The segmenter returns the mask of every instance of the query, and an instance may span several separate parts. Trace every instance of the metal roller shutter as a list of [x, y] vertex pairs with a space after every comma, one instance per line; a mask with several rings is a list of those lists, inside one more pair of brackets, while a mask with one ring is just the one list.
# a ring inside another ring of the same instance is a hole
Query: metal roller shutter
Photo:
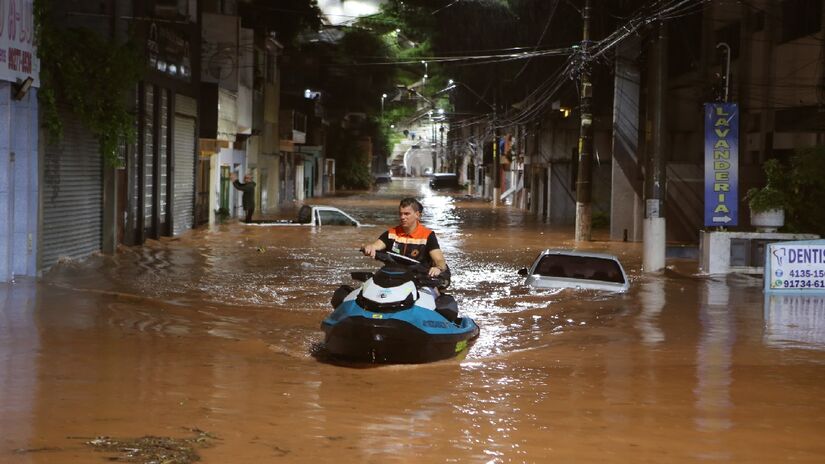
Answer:
[[144, 226], [145, 229], [151, 229], [153, 222], [152, 222], [154, 206], [154, 192], [153, 188], [154, 180], [154, 165], [155, 161], [154, 148], [155, 139], [154, 138], [154, 86], [148, 84], [145, 89], [145, 109], [144, 118], [145, 130], [143, 135], [144, 141], [144, 149], [143, 192], [144, 202], [143, 206]]
[[179, 94], [176, 94], [175, 99], [175, 112], [179, 114], [195, 118], [197, 117], [197, 101], [196, 99]]
[[96, 139], [82, 126], [73, 114], [63, 118], [64, 132], [62, 141], [58, 145], [50, 144], [46, 146], [44, 157], [43, 213], [43, 242], [41, 260], [41, 268], [46, 269], [65, 257], [75, 259], [83, 258], [101, 249], [102, 237], [102, 207], [103, 203], [102, 170], [103, 164]]
[[168, 180], [167, 175], [169, 162], [167, 153], [169, 116], [168, 113], [168, 92], [164, 91], [161, 94], [160, 123], [161, 127], [159, 143], [159, 165], [160, 183], [159, 187], [160, 205], [159, 220], [161, 227], [162, 233], [167, 233], [166, 224], [168, 210], [167, 187]]
[[174, 155], [174, 207], [173, 234], [177, 236], [193, 227], [194, 217], [193, 203], [194, 199], [194, 187], [196, 120], [187, 116], [175, 115]]

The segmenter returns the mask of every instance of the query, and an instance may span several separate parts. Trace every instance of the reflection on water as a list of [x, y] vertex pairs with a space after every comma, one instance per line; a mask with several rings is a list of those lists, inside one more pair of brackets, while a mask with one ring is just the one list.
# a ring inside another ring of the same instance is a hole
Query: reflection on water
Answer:
[[[732, 425], [730, 416], [731, 412], [730, 390], [732, 379], [731, 371], [732, 365], [732, 347], [735, 341], [735, 334], [733, 330], [731, 320], [729, 287], [725, 281], [707, 280], [704, 286], [704, 301], [701, 306], [700, 313], [701, 332], [697, 352], [697, 384], [695, 390], [697, 415], [695, 420], [699, 430], [716, 434], [728, 430]], [[730, 453], [719, 446], [721, 442], [719, 435], [712, 435], [711, 442], [706, 448], [701, 448], [696, 451], [697, 457], [708, 459], [731, 459]]]
[[780, 348], [797, 348], [821, 350], [825, 350], [825, 296], [813, 295], [784, 295], [770, 294], [765, 296], [764, 316], [765, 320], [765, 340], [766, 344]]
[[[744, 276], [712, 281], [676, 271], [654, 276], [641, 276], [641, 244], [609, 242], [596, 230], [596, 241], [576, 244], [570, 227], [551, 227], [519, 211], [464, 197], [432, 193], [420, 179], [398, 179], [374, 192], [312, 200], [342, 208], [374, 228], [249, 227], [228, 224], [77, 263], [60, 264], [39, 283], [0, 287], [0, 462], [100, 462], [69, 437], [182, 435], [194, 426], [220, 437], [215, 447], [202, 451], [204, 462], [463, 462], [694, 462], [701, 459], [752, 462], [791, 460], [821, 462], [825, 454], [821, 434], [825, 405], [825, 354], [822, 336], [822, 301], [762, 301], [761, 282]], [[436, 231], [454, 275], [451, 289], [464, 313], [479, 321], [482, 333], [465, 358], [424, 365], [352, 368], [320, 363], [311, 354], [323, 338], [318, 324], [328, 314], [330, 293], [341, 283], [350, 283], [349, 270], [378, 267], [356, 250], [396, 222], [398, 201], [408, 195], [420, 196], [425, 206], [424, 222]], [[633, 282], [627, 295], [585, 291], [530, 291], [517, 273], [546, 248], [573, 248], [617, 254]]]
[[0, 284], [0, 419], [0, 459], [11, 449], [25, 448], [31, 441], [36, 432], [32, 430], [34, 419], [34, 406], [38, 390], [37, 376], [38, 366], [38, 352], [40, 345], [35, 319], [34, 311], [36, 295], [35, 284], [30, 279], [18, 278], [13, 284]]

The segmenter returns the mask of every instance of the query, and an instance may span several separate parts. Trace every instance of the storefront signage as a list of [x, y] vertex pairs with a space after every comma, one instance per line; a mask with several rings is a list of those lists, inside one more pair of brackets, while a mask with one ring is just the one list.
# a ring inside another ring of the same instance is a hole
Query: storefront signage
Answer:
[[738, 159], [739, 137], [739, 115], [737, 105], [732, 103], [706, 103], [705, 108], [705, 195], [704, 226], [709, 227], [726, 227], [738, 225]]
[[778, 292], [793, 293], [797, 292], [812, 293], [825, 293], [825, 240], [813, 240], [811, 241], [792, 241], [771, 243], [766, 246], [766, 253], [764, 273], [766, 292]]
[[13, 82], [24, 81], [28, 78], [32, 78], [34, 87], [39, 86], [39, 62], [35, 42], [35, 32], [33, 10], [33, 0], [0, 0], [0, 80]]
[[191, 60], [189, 42], [181, 32], [169, 27], [155, 23], [150, 23], [146, 42], [147, 54], [147, 65], [150, 69], [171, 77], [187, 81], [191, 81]]

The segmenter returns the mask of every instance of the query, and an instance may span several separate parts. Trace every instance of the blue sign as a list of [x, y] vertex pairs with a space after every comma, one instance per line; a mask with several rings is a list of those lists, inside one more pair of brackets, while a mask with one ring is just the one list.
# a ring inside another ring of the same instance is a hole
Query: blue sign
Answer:
[[738, 180], [739, 116], [737, 103], [705, 103], [705, 192], [704, 225], [708, 227], [719, 227], [736, 226], [738, 222]]

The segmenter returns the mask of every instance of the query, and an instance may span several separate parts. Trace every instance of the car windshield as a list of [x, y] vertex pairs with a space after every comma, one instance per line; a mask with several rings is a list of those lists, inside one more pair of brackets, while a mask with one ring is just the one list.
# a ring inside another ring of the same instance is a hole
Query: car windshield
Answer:
[[356, 224], [353, 221], [344, 215], [338, 212], [334, 211], [324, 210], [319, 210], [320, 225], [340, 225], [351, 226]]
[[536, 267], [534, 273], [542, 276], [580, 279], [609, 282], [624, 284], [625, 280], [622, 272], [617, 262], [613, 260], [597, 257], [548, 254], [543, 257]]

